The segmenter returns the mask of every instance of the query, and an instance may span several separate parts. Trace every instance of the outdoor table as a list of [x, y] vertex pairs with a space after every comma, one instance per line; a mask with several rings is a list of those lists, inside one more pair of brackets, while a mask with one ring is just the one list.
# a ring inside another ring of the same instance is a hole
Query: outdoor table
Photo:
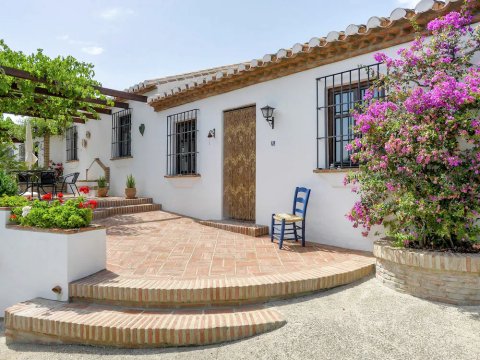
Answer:
[[31, 187], [31, 191], [32, 197], [36, 186], [36, 188], [39, 199], [41, 198], [40, 193], [41, 182], [40, 175], [42, 173], [51, 173], [55, 174], [55, 170], [34, 169], [31, 169], [27, 170], [11, 170], [8, 172], [13, 173], [17, 173], [17, 177], [19, 174], [23, 174], [27, 175], [26, 188], [24, 192], [21, 194], [25, 194]]

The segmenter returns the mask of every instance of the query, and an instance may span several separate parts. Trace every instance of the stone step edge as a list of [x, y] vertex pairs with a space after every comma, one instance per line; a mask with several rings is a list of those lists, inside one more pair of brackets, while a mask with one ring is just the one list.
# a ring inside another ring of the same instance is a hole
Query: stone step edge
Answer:
[[103, 306], [82, 306], [37, 298], [8, 308], [5, 313], [5, 334], [7, 343], [81, 344], [130, 348], [204, 345], [237, 340], [277, 329], [287, 323], [282, 315], [274, 309], [266, 308], [215, 310], [173, 312], [110, 308]]
[[373, 274], [375, 270], [375, 260], [368, 257], [368, 261], [362, 260], [350, 260], [340, 264], [327, 266], [315, 270], [295, 272], [287, 274], [269, 275], [241, 278], [211, 279], [183, 280], [162, 280], [122, 277], [103, 281], [93, 278], [86, 278], [73, 282], [69, 286], [70, 299], [75, 302], [80, 302], [129, 306], [136, 306], [150, 308], [177, 307], [228, 306], [260, 303], [299, 296], [348, 284]]
[[106, 197], [102, 198], [94, 198], [97, 202], [97, 209], [113, 207], [122, 206], [134, 205], [147, 204], [152, 204], [153, 202], [153, 198], [145, 197], [141, 197], [133, 199], [110, 199], [109, 197]]
[[149, 204], [142, 204], [122, 206], [104, 208], [100, 208], [99, 210], [94, 211], [93, 215], [93, 219], [96, 220], [102, 219], [110, 216], [136, 213], [154, 211], [161, 210], [162, 206], [161, 204], [153, 204], [147, 203]]
[[256, 225], [252, 226], [236, 224], [220, 223], [215, 221], [209, 220], [200, 220], [199, 223], [205, 226], [213, 227], [219, 229], [232, 232], [250, 236], [257, 237], [269, 234], [269, 227], [264, 225]]

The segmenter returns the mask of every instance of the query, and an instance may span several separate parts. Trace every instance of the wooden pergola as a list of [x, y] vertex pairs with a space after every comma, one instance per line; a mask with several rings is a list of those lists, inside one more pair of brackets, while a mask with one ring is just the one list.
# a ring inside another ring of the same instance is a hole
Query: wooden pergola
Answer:
[[[99, 86], [93, 86], [93, 88], [103, 95], [113, 97], [111, 101], [95, 98], [85, 98], [71, 99], [60, 93], [51, 93], [48, 89], [38, 86], [33, 90], [38, 97], [35, 97], [35, 103], [42, 103], [46, 97], [53, 97], [74, 100], [83, 103], [92, 104], [91, 108], [95, 113], [112, 115], [112, 108], [129, 109], [129, 104], [125, 101], [129, 100], [147, 103], [147, 96], [117, 90]], [[26, 71], [4, 66], [0, 66], [0, 71], [5, 75], [19, 79], [28, 80], [40, 84], [47, 82], [37, 77]], [[88, 108], [84, 106], [71, 109], [73, 122], [80, 123], [84, 123], [84, 120], [79, 116], [84, 116], [88, 119], [99, 119], [98, 115], [90, 112]], [[11, 95], [18, 97], [23, 96], [17, 84], [13, 83], [11, 88], [13, 90]], [[12, 114], [15, 115], [37, 117], [44, 117], [29, 111], [28, 112]]]

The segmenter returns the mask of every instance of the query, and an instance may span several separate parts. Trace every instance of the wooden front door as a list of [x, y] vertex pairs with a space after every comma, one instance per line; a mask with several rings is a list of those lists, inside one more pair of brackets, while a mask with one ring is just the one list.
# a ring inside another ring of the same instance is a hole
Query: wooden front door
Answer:
[[256, 166], [256, 106], [250, 106], [243, 108], [237, 109], [224, 112], [224, 163], [223, 170], [224, 192], [223, 196], [224, 204], [224, 213], [226, 218], [249, 221], [255, 221]]

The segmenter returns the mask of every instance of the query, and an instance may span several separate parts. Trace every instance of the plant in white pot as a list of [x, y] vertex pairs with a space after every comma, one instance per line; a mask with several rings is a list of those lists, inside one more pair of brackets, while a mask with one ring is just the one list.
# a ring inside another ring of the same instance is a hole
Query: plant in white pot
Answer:
[[108, 192], [107, 181], [105, 177], [106, 176], [100, 176], [97, 181], [97, 196], [100, 197], [106, 197]]
[[125, 192], [125, 195], [127, 199], [132, 199], [136, 197], [135, 179], [132, 174], [131, 174], [127, 176]]

